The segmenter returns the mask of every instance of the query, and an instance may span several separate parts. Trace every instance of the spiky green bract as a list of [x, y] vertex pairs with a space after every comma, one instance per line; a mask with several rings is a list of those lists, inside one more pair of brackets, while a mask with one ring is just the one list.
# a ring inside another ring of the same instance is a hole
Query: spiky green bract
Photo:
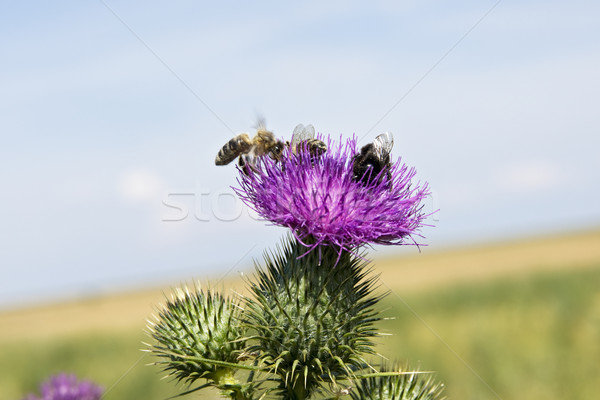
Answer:
[[265, 268], [257, 267], [257, 279], [249, 284], [254, 299], [248, 298], [244, 317], [257, 334], [248, 350], [258, 355], [258, 360], [270, 368], [276, 375], [283, 398], [296, 399], [306, 398], [316, 391], [324, 383], [331, 383], [349, 376], [367, 365], [362, 355], [374, 352], [371, 338], [377, 334], [372, 324], [379, 319], [373, 307], [383, 297], [373, 295], [373, 288], [376, 278], [367, 277], [367, 262], [345, 251], [341, 252], [332, 246], [321, 247], [301, 257], [309, 249], [289, 236], [277, 250], [265, 256]]
[[205, 292], [197, 288], [192, 291], [186, 288], [176, 290], [164, 308], [160, 310], [155, 322], [149, 321], [148, 327], [152, 336], [157, 342], [149, 350], [161, 358], [157, 363], [178, 380], [190, 383], [199, 378], [207, 378], [217, 386], [229, 385], [237, 383], [233, 377], [234, 370], [223, 363], [237, 363], [237, 357], [245, 346], [245, 342], [238, 340], [245, 335], [239, 323], [239, 309], [233, 302], [217, 293]]
[[[403, 371], [399, 368], [394, 368], [397, 374], [377, 376], [361, 379], [356, 389], [350, 392], [352, 400], [442, 400], [447, 398], [441, 394], [445, 386], [433, 380], [432, 373], [420, 373], [417, 371], [410, 373], [403, 373], [410, 371], [406, 369]], [[381, 372], [385, 374], [387, 368], [383, 367]]]

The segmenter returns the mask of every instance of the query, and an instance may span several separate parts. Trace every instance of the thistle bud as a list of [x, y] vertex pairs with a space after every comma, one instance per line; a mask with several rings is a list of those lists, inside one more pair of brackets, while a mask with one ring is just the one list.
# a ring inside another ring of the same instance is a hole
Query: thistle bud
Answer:
[[224, 363], [236, 363], [238, 355], [244, 347], [244, 342], [239, 338], [243, 336], [243, 331], [239, 324], [238, 314], [239, 310], [233, 301], [210, 291], [205, 293], [197, 288], [192, 292], [187, 288], [177, 289], [171, 299], [155, 318], [156, 322], [148, 321], [148, 330], [157, 343], [150, 346], [150, 351], [162, 359], [155, 364], [163, 366], [166, 371], [177, 379], [192, 382], [199, 378], [209, 379], [217, 385], [230, 383], [234, 371]]
[[250, 285], [255, 299], [247, 299], [245, 317], [256, 332], [256, 339], [250, 347], [250, 351], [257, 351], [259, 359], [279, 377], [280, 388], [289, 398], [305, 398], [323, 383], [331, 383], [349, 376], [366, 365], [364, 353], [373, 353], [371, 338], [377, 334], [372, 325], [378, 319], [373, 307], [380, 297], [372, 295], [374, 278], [365, 278], [365, 261], [346, 252], [339, 253], [332, 245], [306, 254], [307, 248], [294, 239], [290, 239], [280, 250], [266, 257], [266, 268], [257, 270], [257, 282]]
[[358, 387], [355, 391], [350, 392], [352, 400], [442, 400], [446, 398], [442, 393], [444, 385], [434, 381], [431, 373], [422, 373], [417, 371], [405, 373], [398, 368], [395, 368], [399, 373], [390, 375], [386, 374], [386, 368], [382, 367], [382, 376], [375, 376], [360, 380]]

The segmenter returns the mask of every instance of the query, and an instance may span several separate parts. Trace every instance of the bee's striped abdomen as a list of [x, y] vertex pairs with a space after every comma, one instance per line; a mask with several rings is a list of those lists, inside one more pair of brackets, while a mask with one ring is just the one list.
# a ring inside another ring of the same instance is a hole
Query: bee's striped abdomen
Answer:
[[326, 152], [327, 148], [326, 144], [322, 141], [318, 139], [308, 139], [306, 142], [306, 146], [310, 153], [312, 157], [319, 157], [324, 153]]
[[227, 142], [219, 151], [215, 159], [215, 165], [224, 165], [228, 164], [234, 160], [238, 156], [245, 153], [249, 150], [252, 145], [252, 143], [247, 133], [243, 133], [238, 135]]

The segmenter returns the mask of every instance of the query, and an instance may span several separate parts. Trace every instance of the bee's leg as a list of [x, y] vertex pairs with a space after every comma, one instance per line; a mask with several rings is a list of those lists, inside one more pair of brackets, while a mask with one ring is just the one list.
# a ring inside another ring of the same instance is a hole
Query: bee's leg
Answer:
[[244, 154], [239, 157], [239, 159], [238, 164], [245, 175], [249, 175], [250, 172], [257, 172], [257, 169], [255, 167], [257, 160], [255, 155], [249, 154]]
[[238, 164], [243, 173], [248, 176], [249, 175], [248, 173], [246, 159], [245, 155], [241, 155], [238, 160]]

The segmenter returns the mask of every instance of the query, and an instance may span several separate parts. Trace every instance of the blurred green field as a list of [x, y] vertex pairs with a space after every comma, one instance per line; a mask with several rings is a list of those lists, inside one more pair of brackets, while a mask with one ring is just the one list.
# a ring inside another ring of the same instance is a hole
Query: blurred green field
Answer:
[[384, 314], [396, 319], [383, 321], [382, 330], [393, 335], [380, 339], [379, 351], [391, 359], [408, 360], [413, 367], [437, 371], [438, 379], [447, 385], [446, 394], [452, 399], [595, 399], [600, 391], [600, 262], [592, 268], [538, 273], [527, 278], [507, 279], [482, 284], [466, 285], [404, 297], [392, 293], [383, 303], [389, 308]]
[[[553, 248], [553, 240], [563, 244], [571, 240], [574, 247], [588, 242], [587, 248], [569, 247], [575, 253], [557, 263], [554, 256], [545, 269], [542, 262], [528, 262], [532, 268], [521, 267], [511, 274], [490, 274], [488, 279], [446, 279], [447, 284], [425, 285], [413, 285], [413, 290], [406, 290], [401, 278], [389, 279], [404, 270], [396, 265], [411, 265], [411, 260], [384, 260], [375, 264], [377, 272], [382, 272], [382, 288], [392, 291], [381, 305], [384, 315], [396, 319], [380, 321], [381, 330], [392, 335], [380, 337], [378, 351], [390, 358], [420, 369], [436, 371], [439, 379], [447, 385], [446, 394], [450, 399], [593, 399], [600, 393], [600, 259], [597, 255], [600, 234], [596, 232], [568, 239], [560, 238], [531, 242], [539, 244], [540, 256], [531, 258], [538, 261]], [[153, 359], [139, 351], [147, 337], [142, 331], [145, 317], [152, 313], [152, 305], [161, 300], [160, 290], [145, 293], [117, 296], [107, 299], [91, 299], [83, 302], [2, 313], [0, 319], [0, 400], [18, 400], [28, 392], [35, 391], [39, 383], [50, 374], [69, 371], [102, 384], [107, 389], [106, 400], [128, 399], [162, 400], [179, 392], [184, 388], [161, 378], [163, 374], [155, 367], [145, 366]], [[424, 276], [442, 265], [447, 270], [458, 269], [458, 265], [466, 259], [482, 264], [471, 257], [477, 252], [482, 258], [504, 254], [508, 270], [515, 270], [510, 256], [517, 245], [508, 244], [488, 248], [468, 249], [456, 254], [446, 253], [424, 254], [418, 259]], [[431, 268], [426, 265], [426, 259], [431, 259]], [[414, 273], [408, 267], [407, 276]]]

